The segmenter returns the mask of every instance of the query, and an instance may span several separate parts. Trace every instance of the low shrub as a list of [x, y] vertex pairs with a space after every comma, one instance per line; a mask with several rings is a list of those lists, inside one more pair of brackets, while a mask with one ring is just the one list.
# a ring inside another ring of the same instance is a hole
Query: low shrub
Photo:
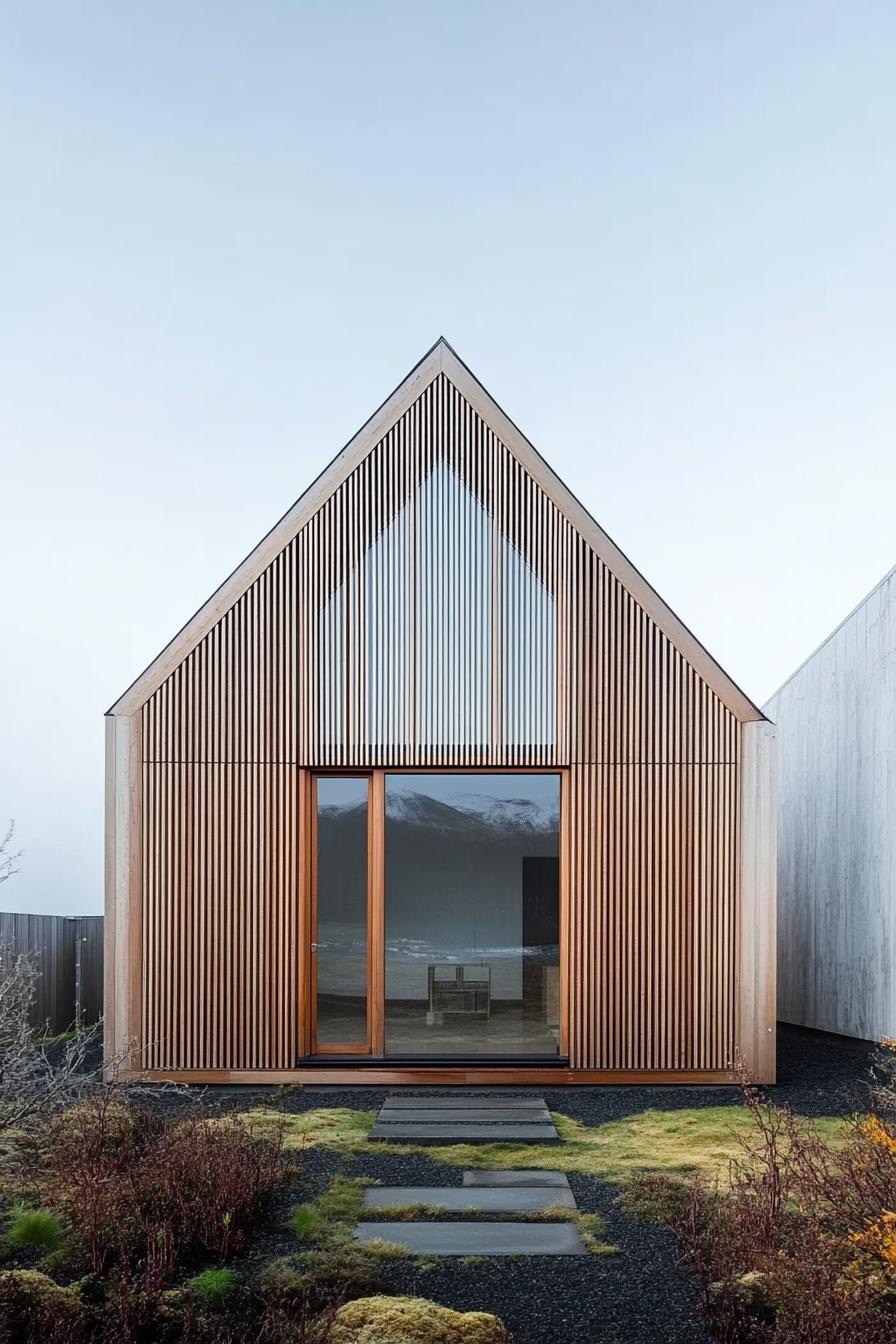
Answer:
[[256, 1330], [253, 1340], [265, 1344], [324, 1344], [335, 1308], [326, 1294], [317, 1295], [307, 1275], [291, 1260], [281, 1259], [270, 1263], [255, 1284]]
[[[750, 1086], [744, 1093], [754, 1126], [742, 1158], [732, 1165], [727, 1189], [698, 1180], [693, 1184], [685, 1210], [673, 1216], [687, 1260], [698, 1276], [704, 1309], [716, 1338], [726, 1344], [772, 1341], [776, 1344], [889, 1344], [896, 1336], [896, 1128], [885, 1114], [857, 1116], [840, 1144], [832, 1147], [786, 1109], [766, 1104]], [[895, 1095], [891, 1088], [878, 1094], [878, 1105]], [[896, 1072], [896, 1047], [892, 1048], [891, 1079]]]
[[291, 1302], [313, 1316], [333, 1310], [350, 1300], [375, 1294], [380, 1288], [376, 1256], [359, 1247], [341, 1246], [337, 1249], [316, 1250], [304, 1253], [297, 1260], [281, 1259], [271, 1262], [259, 1277], [255, 1287], [258, 1295], [264, 1302]]
[[33, 1270], [0, 1271], [0, 1344], [80, 1344], [86, 1338], [87, 1314], [83, 1303], [75, 1289], [60, 1287], [45, 1275]]
[[509, 1337], [503, 1325], [495, 1316], [479, 1312], [460, 1313], [422, 1298], [376, 1296], [357, 1300], [344, 1306], [336, 1313], [328, 1337], [328, 1344], [508, 1344]]
[[131, 1250], [136, 1251], [141, 1240], [140, 1207], [137, 1185], [141, 1160], [161, 1133], [161, 1122], [144, 1110], [124, 1104], [110, 1089], [60, 1114], [48, 1125], [39, 1156], [38, 1179], [45, 1200], [66, 1214], [75, 1237], [86, 1252], [91, 1269], [100, 1274], [115, 1260]]
[[344, 1247], [337, 1250], [313, 1253], [307, 1258], [300, 1280], [301, 1288], [311, 1312], [322, 1312], [355, 1299], [375, 1294], [380, 1288], [377, 1258], [352, 1247]]
[[244, 1250], [254, 1216], [262, 1198], [288, 1175], [280, 1160], [280, 1139], [276, 1129], [258, 1136], [241, 1120], [232, 1116], [211, 1123], [194, 1116], [167, 1128], [145, 1157], [138, 1184], [141, 1212], [150, 1223], [170, 1225], [177, 1252], [186, 1255], [203, 1251], [226, 1259]]
[[216, 1308], [224, 1307], [234, 1298], [237, 1288], [237, 1276], [231, 1269], [224, 1267], [208, 1269], [190, 1279], [184, 1286], [186, 1292], [205, 1306]]
[[6, 1246], [11, 1249], [38, 1248], [48, 1252], [56, 1250], [61, 1244], [63, 1239], [63, 1225], [58, 1215], [51, 1210], [43, 1209], [31, 1209], [18, 1205], [13, 1211], [11, 1221], [4, 1238]]
[[269, 1124], [262, 1135], [234, 1116], [212, 1122], [193, 1115], [168, 1126], [146, 1110], [124, 1103], [105, 1092], [57, 1118], [50, 1124], [42, 1150], [40, 1180], [46, 1202], [62, 1211], [87, 1255], [93, 1272], [102, 1274], [112, 1266], [142, 1264], [146, 1283], [160, 1285], [170, 1277], [176, 1261], [204, 1253], [227, 1259], [244, 1250], [254, 1216], [263, 1197], [287, 1174], [281, 1160], [281, 1134]]

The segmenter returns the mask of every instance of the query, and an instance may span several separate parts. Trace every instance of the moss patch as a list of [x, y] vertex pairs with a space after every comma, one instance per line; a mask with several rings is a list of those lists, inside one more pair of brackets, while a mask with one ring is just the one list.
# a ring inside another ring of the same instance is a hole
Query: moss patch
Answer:
[[84, 1306], [76, 1290], [58, 1285], [46, 1275], [34, 1270], [0, 1271], [0, 1322], [4, 1331], [3, 1338], [18, 1339], [44, 1338], [50, 1341], [60, 1338], [77, 1338], [86, 1318]]
[[459, 1313], [422, 1298], [370, 1297], [347, 1304], [336, 1313], [329, 1337], [330, 1344], [392, 1344], [509, 1344], [509, 1337], [502, 1323], [494, 1316], [479, 1312]]
[[331, 1181], [327, 1189], [319, 1197], [316, 1204], [322, 1218], [329, 1222], [357, 1222], [362, 1216], [365, 1189], [376, 1183], [369, 1179], [353, 1177], [338, 1174]]
[[[743, 1157], [742, 1141], [753, 1134], [753, 1121], [746, 1107], [721, 1106], [664, 1111], [651, 1110], [590, 1128], [557, 1112], [553, 1117], [562, 1141], [560, 1145], [498, 1144], [474, 1145], [460, 1143], [437, 1146], [401, 1145], [401, 1153], [418, 1152], [439, 1162], [461, 1168], [544, 1168], [576, 1174], [584, 1174], [625, 1185], [637, 1172], [656, 1171], [686, 1175], [697, 1172], [724, 1177], [731, 1159]], [[285, 1123], [286, 1147], [320, 1146], [356, 1153], [370, 1153], [366, 1138], [376, 1112], [322, 1109], [277, 1118]], [[847, 1123], [836, 1117], [821, 1117], [811, 1122], [823, 1140], [837, 1143]]]
[[245, 1113], [246, 1121], [261, 1128], [262, 1133], [267, 1127], [284, 1127], [285, 1147], [295, 1149], [322, 1147], [356, 1152], [368, 1150], [367, 1135], [376, 1118], [377, 1111], [357, 1111], [342, 1107], [313, 1109], [305, 1112], [284, 1114], [264, 1107], [259, 1107]]

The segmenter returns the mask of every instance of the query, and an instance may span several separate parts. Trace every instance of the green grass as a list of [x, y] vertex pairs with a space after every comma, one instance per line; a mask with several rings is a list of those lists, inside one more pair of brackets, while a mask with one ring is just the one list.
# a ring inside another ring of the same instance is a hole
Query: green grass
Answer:
[[290, 1221], [291, 1228], [299, 1239], [309, 1244], [311, 1261], [320, 1253], [326, 1254], [345, 1249], [355, 1255], [366, 1256], [373, 1261], [403, 1256], [408, 1254], [403, 1246], [379, 1239], [361, 1244], [355, 1243], [353, 1237], [355, 1225], [362, 1216], [364, 1191], [373, 1181], [338, 1174], [332, 1179], [328, 1187], [314, 1203], [298, 1205], [293, 1208]]
[[311, 1204], [298, 1204], [292, 1209], [290, 1219], [290, 1227], [293, 1233], [299, 1240], [306, 1241], [316, 1240], [321, 1224], [321, 1215], [317, 1207]]
[[434, 1271], [441, 1267], [444, 1257], [434, 1254], [427, 1253], [417, 1256], [415, 1262], [415, 1268], [420, 1273], [429, 1273]]
[[[751, 1136], [754, 1126], [749, 1111], [743, 1106], [719, 1106], [665, 1111], [651, 1110], [590, 1128], [559, 1113], [553, 1116], [562, 1141], [559, 1145], [499, 1144], [473, 1145], [460, 1143], [435, 1146], [402, 1145], [401, 1152], [418, 1152], [437, 1161], [460, 1168], [545, 1168], [569, 1173], [589, 1175], [624, 1185], [636, 1174], [651, 1171], [688, 1175], [697, 1172], [724, 1179], [731, 1159], [744, 1157], [743, 1140]], [[376, 1112], [320, 1109], [285, 1117], [286, 1148], [324, 1147], [355, 1154], [370, 1152], [366, 1137]], [[811, 1122], [823, 1140], [836, 1143], [846, 1123], [837, 1117], [821, 1117]]]
[[63, 1240], [63, 1225], [59, 1217], [51, 1211], [42, 1209], [28, 1209], [21, 1205], [13, 1209], [9, 1226], [5, 1235], [5, 1243], [8, 1249], [42, 1249], [48, 1252], [53, 1252], [59, 1248]]
[[206, 1306], [215, 1307], [223, 1307], [234, 1297], [237, 1285], [237, 1277], [233, 1270], [226, 1268], [210, 1268], [190, 1279], [185, 1285], [185, 1290]]
[[83, 1033], [81, 1029], [71, 1028], [55, 1035], [44, 1035], [35, 1037], [34, 1041], [37, 1046], [44, 1048], [50, 1046], [68, 1043], [79, 1038]]
[[364, 1193], [369, 1186], [375, 1183], [371, 1180], [338, 1174], [331, 1181], [327, 1189], [318, 1198], [316, 1205], [322, 1217], [328, 1222], [356, 1222], [362, 1216]]

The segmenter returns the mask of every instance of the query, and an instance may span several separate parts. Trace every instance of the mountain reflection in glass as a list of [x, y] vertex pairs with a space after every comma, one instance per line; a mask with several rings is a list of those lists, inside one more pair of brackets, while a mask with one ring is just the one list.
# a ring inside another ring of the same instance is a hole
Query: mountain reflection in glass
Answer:
[[367, 1027], [367, 873], [368, 778], [318, 777], [317, 782], [316, 929], [314, 954], [316, 974], [316, 1045], [321, 1048], [355, 1044], [360, 1052], [366, 1049]]
[[560, 1001], [559, 948], [559, 840], [560, 780], [557, 774], [386, 774], [385, 899], [385, 1049], [388, 1056], [479, 1056], [550, 1057], [559, 1053]]

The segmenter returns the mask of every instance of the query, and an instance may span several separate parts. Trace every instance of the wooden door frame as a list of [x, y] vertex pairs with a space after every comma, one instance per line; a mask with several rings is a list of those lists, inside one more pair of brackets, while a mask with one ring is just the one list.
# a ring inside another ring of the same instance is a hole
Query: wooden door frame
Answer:
[[[299, 939], [299, 1048], [302, 1059], [362, 1053], [389, 1066], [384, 1052], [385, 1040], [385, 778], [387, 774], [418, 774], [422, 775], [549, 774], [560, 776], [560, 870], [559, 893], [560, 987], [560, 1058], [569, 1058], [569, 880], [570, 864], [569, 769], [564, 766], [402, 766], [301, 768], [299, 786]], [[363, 1051], [358, 1045], [315, 1048], [316, 993], [311, 946], [315, 935], [317, 843], [317, 778], [366, 778], [368, 782], [367, 856], [368, 860], [367, 933], [367, 1036]], [[435, 1058], [432, 1069], [452, 1067]], [[513, 1067], [510, 1056], [504, 1069]]]
[[[382, 934], [383, 842], [382, 807], [376, 804], [377, 795], [382, 795], [382, 780], [378, 786], [371, 769], [358, 768], [341, 770], [326, 769], [303, 771], [307, 779], [300, 837], [300, 854], [304, 851], [303, 909], [300, 913], [300, 928], [307, 931], [300, 952], [299, 965], [304, 983], [300, 990], [300, 1002], [305, 1008], [302, 1037], [303, 1052], [309, 1057], [320, 1058], [346, 1054], [355, 1056], [376, 1054], [377, 1040], [382, 1038], [382, 975], [383, 957]], [[316, 984], [316, 964], [312, 947], [317, 941], [317, 782], [321, 777], [367, 780], [367, 814], [366, 823], [367, 859], [366, 944], [367, 948], [366, 1033], [364, 1041], [321, 1045], [316, 1038], [317, 1001]]]

